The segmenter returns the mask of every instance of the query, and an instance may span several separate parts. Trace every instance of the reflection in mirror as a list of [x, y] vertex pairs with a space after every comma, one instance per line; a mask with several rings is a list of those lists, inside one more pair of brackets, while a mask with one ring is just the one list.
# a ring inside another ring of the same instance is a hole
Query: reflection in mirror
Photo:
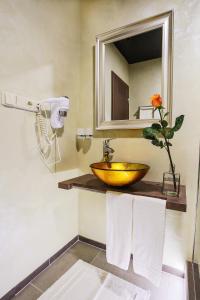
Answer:
[[169, 113], [168, 118], [169, 125], [171, 123], [172, 83], [172, 38], [173, 12], [171, 11], [131, 24], [130, 24], [96, 36], [96, 77], [95, 75], [96, 87], [95, 107], [96, 115], [96, 130], [123, 129], [143, 128], [151, 125], [158, 117], [157, 112], [154, 112], [150, 102], [150, 97], [154, 94], [160, 93], [163, 99], [163, 105]]
[[118, 120], [151, 119], [157, 118], [157, 116], [150, 105], [150, 96], [156, 93], [161, 93], [162, 67], [162, 28], [159, 28], [149, 31], [111, 43], [106, 44], [105, 49], [105, 121]]

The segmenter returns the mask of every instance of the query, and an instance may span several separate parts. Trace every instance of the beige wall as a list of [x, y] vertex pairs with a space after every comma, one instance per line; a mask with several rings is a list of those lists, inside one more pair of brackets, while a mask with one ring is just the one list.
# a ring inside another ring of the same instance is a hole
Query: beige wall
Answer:
[[174, 140], [173, 155], [177, 168], [180, 172], [182, 183], [187, 185], [188, 210], [186, 214], [177, 212], [168, 211], [165, 250], [165, 263], [181, 269], [186, 258], [191, 258], [193, 241], [198, 159], [198, 145], [200, 133], [199, 118], [200, 105], [199, 96], [200, 58], [199, 22], [200, 4], [198, 0], [155, 0], [151, 1], [117, 0], [81, 0], [81, 18], [78, 0], [43, 1], [29, 0], [2, 0], [0, 4], [0, 39], [1, 43], [0, 52], [1, 63], [0, 74], [0, 89], [23, 95], [32, 96], [35, 100], [51, 96], [68, 95], [71, 100], [70, 109], [60, 141], [63, 162], [57, 166], [55, 173], [51, 174], [44, 165], [38, 153], [34, 128], [35, 119], [33, 114], [0, 107], [0, 131], [1, 143], [0, 152], [1, 156], [0, 173], [0, 297], [52, 255], [78, 233], [105, 243], [105, 196], [98, 193], [79, 191], [80, 204], [78, 208], [78, 191], [72, 190], [67, 192], [57, 189], [57, 181], [78, 175], [78, 159], [82, 172], [89, 172], [89, 164], [102, 159], [102, 140], [106, 137], [117, 137], [111, 143], [115, 150], [115, 160], [146, 162], [152, 167], [146, 179], [161, 180], [163, 171], [168, 170], [168, 158], [162, 150], [155, 148], [147, 141], [141, 138], [141, 130], [96, 132], [90, 146], [77, 154], [75, 146], [75, 134], [76, 124], [80, 127], [92, 127], [94, 119], [94, 48], [96, 35], [109, 30], [173, 8], [175, 13], [174, 48], [174, 91], [173, 118], [183, 112], [186, 116], [183, 128]]
[[[94, 48], [96, 35], [150, 16], [174, 9], [174, 60], [173, 85], [174, 89], [173, 114], [173, 119], [180, 114], [187, 115], [182, 129], [176, 136], [174, 140], [172, 153], [177, 169], [181, 174], [181, 182], [187, 186], [187, 200], [188, 204], [187, 213], [181, 213], [168, 211], [167, 222], [167, 231], [165, 249], [165, 258], [164, 262], [179, 268], [183, 268], [184, 259], [191, 258], [193, 242], [195, 205], [196, 199], [198, 154], [198, 145], [200, 133], [199, 118], [200, 107], [199, 94], [200, 62], [200, 44], [199, 31], [200, 21], [199, 17], [200, 9], [200, 2], [187, 0], [157, 0], [150, 1], [144, 0], [138, 1], [128, 0], [124, 1], [116, 0], [84, 0], [82, 4], [82, 20], [81, 27], [82, 31], [81, 58], [81, 96], [80, 111], [85, 111], [79, 118], [79, 127], [92, 127], [94, 120], [93, 116], [94, 102]], [[106, 137], [117, 137], [111, 143], [115, 150], [115, 160], [119, 160], [145, 162], [152, 167], [145, 179], [161, 181], [163, 171], [167, 170], [169, 164], [166, 153], [162, 150], [154, 147], [148, 141], [141, 138], [141, 131], [128, 130], [130, 131], [96, 132], [90, 149], [87, 153], [79, 152], [79, 159], [82, 171], [89, 172], [89, 164], [102, 159], [102, 140]], [[89, 192], [81, 192], [79, 212], [80, 216], [80, 234], [105, 243], [105, 196]]]
[[129, 115], [129, 119], [135, 119], [134, 115], [137, 110], [139, 106], [143, 106], [150, 105], [150, 96], [154, 94], [161, 93], [162, 68], [162, 63], [161, 58], [156, 58], [158, 59], [153, 59], [129, 65], [130, 82], [130, 86]]
[[1, 140], [0, 153], [1, 160], [0, 167], [0, 297], [22, 280], [62, 247], [78, 233], [78, 195], [76, 190], [66, 191], [57, 189], [57, 181], [72, 177], [77, 176], [78, 170], [77, 156], [75, 146], [75, 138], [77, 103], [79, 99], [80, 11], [79, 2], [75, 0], [64, 0], [56, 1], [46, 0], [42, 1], [30, 0], [2, 0], [0, 4], [0, 59], [1, 63], [0, 74], [0, 90], [4, 90], [25, 96], [29, 96], [36, 100], [52, 96], [68, 95], [70, 99], [70, 109], [60, 141], [63, 162], [57, 166], [57, 171], [53, 174], [45, 167], [38, 153], [36, 137], [34, 128], [35, 118], [34, 114], [5, 108], [0, 105], [0, 136]]
[[105, 120], [110, 122], [111, 118], [111, 110], [112, 96], [111, 89], [112, 85], [111, 78], [111, 71], [114, 71], [129, 87], [129, 64], [113, 43], [109, 44], [107, 44], [105, 48]]

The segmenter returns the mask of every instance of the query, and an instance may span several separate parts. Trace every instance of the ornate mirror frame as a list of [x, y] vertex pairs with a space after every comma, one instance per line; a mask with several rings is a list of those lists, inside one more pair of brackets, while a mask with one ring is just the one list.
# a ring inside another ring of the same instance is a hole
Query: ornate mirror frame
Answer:
[[169, 111], [168, 120], [171, 124], [172, 104], [172, 64], [173, 28], [173, 11], [170, 11], [138, 22], [124, 26], [120, 28], [101, 34], [96, 37], [96, 57], [95, 90], [95, 108], [96, 130], [125, 129], [136, 129], [143, 128], [152, 124], [156, 120], [125, 120], [105, 121], [105, 87], [104, 76], [105, 54], [105, 45], [122, 39], [140, 34], [158, 28], [162, 28], [162, 75], [161, 94], [164, 100], [163, 106]]

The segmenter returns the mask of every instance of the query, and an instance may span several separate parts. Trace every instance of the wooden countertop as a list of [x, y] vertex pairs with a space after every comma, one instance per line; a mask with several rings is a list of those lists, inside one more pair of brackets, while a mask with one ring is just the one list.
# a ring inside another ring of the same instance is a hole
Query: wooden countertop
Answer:
[[167, 195], [162, 194], [161, 189], [162, 184], [158, 182], [145, 181], [141, 181], [129, 186], [125, 187], [114, 187], [106, 185], [93, 175], [91, 174], [88, 174], [57, 183], [59, 188], [68, 190], [74, 188], [79, 188], [87, 190], [96, 192], [105, 193], [108, 191], [114, 191], [126, 193], [130, 194], [143, 196], [152, 197], [163, 199], [167, 201], [166, 207], [169, 209], [179, 211], [186, 212], [187, 207], [186, 200], [186, 190], [185, 186], [181, 185], [180, 188], [180, 193], [179, 197], [165, 196]]

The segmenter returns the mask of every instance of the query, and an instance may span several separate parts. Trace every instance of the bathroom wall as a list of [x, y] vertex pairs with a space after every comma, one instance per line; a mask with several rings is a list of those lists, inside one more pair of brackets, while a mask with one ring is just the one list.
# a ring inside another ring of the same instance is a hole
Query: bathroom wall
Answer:
[[161, 93], [162, 66], [161, 58], [154, 59], [145, 61], [129, 65], [130, 83], [130, 104], [129, 109], [130, 119], [134, 119], [134, 115], [140, 105], [150, 105], [149, 100], [149, 96], [157, 93]]
[[62, 163], [58, 164], [55, 170], [48, 170], [39, 155], [35, 131], [35, 114], [12, 109], [0, 106], [0, 137], [1, 141], [0, 152], [0, 277], [0, 297], [22, 280], [74, 237], [78, 234], [78, 195], [76, 190], [67, 191], [57, 189], [57, 182], [78, 175], [77, 153], [75, 147], [76, 114], [79, 96], [80, 30], [80, 12], [79, 1], [73, 0], [62, 0], [58, 1], [46, 0], [42, 1], [32, 0], [1, 0], [0, 5], [0, 60], [1, 64], [0, 73], [0, 90], [11, 92], [18, 95], [26, 96], [36, 101], [51, 96], [69, 95], [70, 101], [70, 110], [66, 119], [64, 130], [59, 133], [59, 139], [62, 157]]
[[126, 60], [114, 44], [108, 44], [107, 46], [106, 44], [105, 55], [105, 104], [106, 102], [105, 120], [111, 121], [111, 100], [112, 94], [111, 90], [112, 84], [111, 74], [112, 70], [116, 74], [129, 86], [129, 66], [127, 61]]
[[[199, 20], [200, 4], [198, 0], [136, 0], [87, 0], [81, 1], [81, 8], [78, 0], [43, 1], [29, 0], [2, 0], [0, 4], [0, 59], [1, 63], [0, 74], [0, 89], [28, 97], [36, 101], [51, 96], [67, 95], [71, 99], [70, 111], [66, 120], [64, 131], [59, 133], [62, 158], [62, 162], [51, 172], [47, 169], [38, 153], [34, 124], [35, 120], [34, 114], [0, 107], [0, 136], [1, 140], [0, 189], [0, 297], [24, 278], [71, 239], [78, 233], [101, 242], [105, 242], [105, 196], [97, 193], [73, 190], [67, 191], [57, 189], [57, 182], [78, 175], [80, 166], [82, 173], [89, 172], [89, 164], [102, 159], [102, 140], [107, 137], [117, 138], [110, 142], [115, 150], [115, 160], [123, 160], [145, 162], [152, 167], [146, 179], [161, 181], [162, 173], [168, 169], [168, 160], [165, 151], [153, 147], [150, 143], [142, 138], [140, 130], [96, 132], [91, 144], [77, 153], [75, 146], [75, 127], [93, 127], [94, 118], [94, 55], [95, 35], [174, 8], [175, 15], [174, 46], [174, 82], [173, 119], [182, 112], [186, 117], [183, 127], [174, 140], [173, 155], [177, 170], [181, 172], [181, 182], [187, 186], [188, 213], [168, 211], [164, 263], [180, 269], [184, 268], [184, 260], [191, 258], [192, 253], [197, 182], [198, 148], [200, 132], [199, 121], [200, 104], [199, 100], [200, 52]], [[78, 195], [80, 200], [78, 207]]]
[[[199, 118], [200, 112], [199, 89], [200, 67], [200, 38], [199, 31], [200, 21], [199, 17], [200, 9], [200, 2], [196, 0], [154, 0], [150, 1], [144, 0], [137, 1], [129, 0], [124, 1], [118, 0], [86, 0], [81, 2], [82, 17], [81, 22], [82, 37], [81, 42], [81, 96], [80, 111], [86, 111], [79, 116], [79, 127], [92, 127], [94, 120], [94, 48], [96, 35], [127, 24], [173, 9], [174, 13], [174, 60], [173, 83], [173, 120], [180, 114], [186, 115], [183, 127], [174, 137], [172, 154], [177, 168], [181, 175], [181, 182], [187, 186], [187, 213], [167, 211], [167, 225], [164, 263], [179, 269], [184, 269], [184, 259], [191, 259], [193, 243], [197, 181], [198, 155], [198, 146], [200, 134]], [[147, 180], [154, 180], [161, 181], [163, 171], [168, 170], [169, 163], [166, 153], [162, 150], [152, 146], [149, 141], [142, 138], [140, 130], [129, 130], [125, 131], [96, 132], [89, 151], [79, 152], [79, 159], [82, 172], [89, 172], [89, 164], [102, 159], [102, 142], [104, 137], [117, 137], [111, 141], [111, 145], [115, 150], [114, 160], [121, 160], [143, 162], [150, 165], [151, 169], [146, 177]], [[105, 242], [105, 196], [91, 192], [81, 191], [80, 196], [79, 216], [80, 224], [80, 234], [101, 242]]]

